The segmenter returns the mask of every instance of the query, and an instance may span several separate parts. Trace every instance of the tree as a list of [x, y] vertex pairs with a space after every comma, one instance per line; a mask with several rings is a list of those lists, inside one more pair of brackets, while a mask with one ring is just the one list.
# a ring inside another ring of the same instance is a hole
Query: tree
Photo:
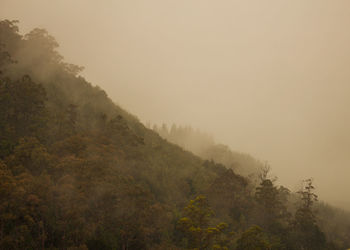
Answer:
[[303, 181], [303, 186], [298, 193], [300, 196], [300, 205], [297, 209], [295, 213], [294, 220], [292, 224], [291, 236], [292, 244], [296, 247], [293, 249], [311, 249], [309, 250], [318, 249], [326, 249], [326, 241], [324, 233], [319, 229], [313, 207], [314, 203], [316, 202], [318, 197], [313, 190], [315, 189], [312, 183], [312, 179], [308, 179]]
[[46, 124], [47, 112], [45, 105], [46, 99], [46, 93], [43, 87], [39, 84], [34, 83], [29, 76], [24, 76], [23, 78], [13, 81], [8, 78], [0, 79], [0, 139], [1, 143], [0, 148], [0, 157], [8, 155], [12, 150], [19, 138], [26, 136], [32, 136], [43, 137], [43, 132]]
[[196, 249], [200, 250], [209, 249], [227, 249], [224, 245], [224, 239], [222, 239], [223, 233], [227, 227], [227, 223], [221, 223], [214, 227], [209, 227], [209, 223], [211, 218], [214, 214], [213, 210], [209, 206], [208, 201], [206, 197], [201, 195], [192, 200], [191, 200], [187, 207], [184, 208], [184, 216], [178, 222], [178, 228], [184, 235], [184, 237], [187, 241], [187, 247], [190, 249]]
[[281, 223], [283, 219], [285, 219], [288, 215], [285, 203], [287, 202], [288, 190], [283, 187], [278, 188], [273, 184], [274, 180], [269, 179], [268, 177], [269, 168], [265, 168], [260, 176], [261, 180], [260, 185], [256, 188], [255, 199], [259, 205], [260, 211], [260, 216], [262, 225], [266, 227], [267, 230], [272, 231], [276, 225]]
[[[3, 20], [1, 21], [0, 22], [0, 47], [3, 47], [4, 51], [8, 51], [6, 52], [10, 54], [15, 51], [20, 43], [21, 39], [21, 35], [17, 34], [19, 30], [17, 25], [18, 21], [16, 20], [11, 21], [9, 20]], [[8, 54], [6, 56], [8, 60]]]
[[265, 235], [260, 227], [257, 226], [253, 226], [246, 231], [242, 234], [242, 235], [237, 241], [237, 250], [270, 250], [271, 248], [270, 244], [267, 239], [266, 235]]
[[14, 62], [11, 57], [10, 53], [6, 50], [5, 45], [0, 43], [0, 77], [2, 77], [3, 72], [3, 68], [4, 68], [9, 64]]
[[234, 173], [233, 169], [226, 169], [223, 165], [212, 162], [206, 161], [204, 164], [205, 167], [210, 168], [214, 171], [220, 175], [213, 182], [207, 192], [208, 198], [213, 208], [218, 215], [229, 215], [231, 220], [229, 225], [235, 230], [246, 229], [244, 224], [246, 216], [250, 211], [253, 206], [251, 197], [249, 194], [248, 183], [245, 178]]
[[35, 28], [23, 37], [26, 42], [26, 46], [30, 47], [33, 53], [29, 58], [33, 59], [40, 64], [45, 63], [53, 63], [57, 64], [61, 63], [63, 58], [56, 50], [59, 46], [55, 38], [52, 36], [44, 29]]
[[29, 172], [33, 175], [40, 175], [44, 171], [50, 171], [52, 167], [52, 156], [48, 153], [46, 148], [34, 137], [24, 137], [19, 140], [18, 145], [14, 149], [12, 154], [6, 158], [6, 164], [10, 167], [12, 172], [17, 175], [25, 172]]

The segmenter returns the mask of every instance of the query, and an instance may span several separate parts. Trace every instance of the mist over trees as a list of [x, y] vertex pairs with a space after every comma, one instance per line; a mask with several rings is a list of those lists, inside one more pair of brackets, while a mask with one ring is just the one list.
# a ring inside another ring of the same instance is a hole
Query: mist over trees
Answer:
[[[224, 146], [216, 145], [211, 138], [189, 129], [174, 128], [166, 133], [159, 132], [166, 140], [140, 123], [138, 119], [113, 103], [104, 91], [88, 82], [79, 75], [81, 67], [66, 63], [57, 51], [58, 43], [45, 29], [35, 29], [23, 35], [19, 31], [16, 21], [2, 20], [0, 24], [0, 223], [0, 249], [216, 249], [235, 249], [240, 250], [263, 249], [285, 249], [289, 250], [310, 249], [344, 249], [350, 246], [350, 227], [349, 214], [317, 202], [316, 195], [311, 179], [306, 180], [298, 193], [293, 193], [283, 186], [277, 186], [267, 170], [251, 157], [233, 152]], [[239, 173], [245, 169], [251, 171], [252, 167], [261, 173], [257, 184]]]
[[[222, 144], [217, 144], [212, 136], [203, 132], [196, 130], [189, 126], [178, 126], [174, 124], [169, 128], [165, 123], [158, 127], [155, 123], [152, 127], [152, 129], [165, 139], [172, 143], [176, 144], [202, 158], [208, 160], [213, 160], [226, 166], [226, 167], [234, 169], [236, 173], [246, 176], [256, 176], [265, 165], [265, 164], [255, 159], [251, 156], [247, 154], [233, 151], [227, 146]], [[145, 124], [150, 128], [151, 128], [151, 124]]]

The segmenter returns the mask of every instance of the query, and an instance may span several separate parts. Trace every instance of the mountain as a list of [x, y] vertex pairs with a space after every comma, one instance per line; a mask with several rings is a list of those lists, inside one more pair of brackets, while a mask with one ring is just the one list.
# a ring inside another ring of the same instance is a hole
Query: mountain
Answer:
[[[66, 63], [57, 51], [58, 43], [45, 29], [35, 29], [24, 35], [19, 33], [17, 22], [5, 20], [0, 22], [0, 211], [0, 249], [7, 249], [303, 249], [343, 249], [350, 246], [349, 229], [347, 222], [340, 227], [343, 231], [334, 231], [318, 218], [314, 209], [314, 193], [311, 181], [300, 191], [292, 216], [287, 210], [290, 193], [286, 188], [276, 186], [265, 171], [260, 176], [260, 181], [257, 185], [224, 165], [224, 160], [218, 162], [206, 160], [164, 139], [154, 131], [145, 127], [137, 118], [113, 103], [104, 91], [90, 83], [80, 76], [81, 67]], [[330, 207], [323, 217], [336, 212]]]

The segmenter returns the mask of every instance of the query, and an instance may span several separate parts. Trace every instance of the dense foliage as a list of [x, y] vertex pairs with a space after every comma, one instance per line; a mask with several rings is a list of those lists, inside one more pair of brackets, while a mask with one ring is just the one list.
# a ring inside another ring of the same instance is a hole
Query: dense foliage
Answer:
[[0, 21], [0, 225], [0, 249], [248, 249], [341, 249], [349, 246], [349, 241], [338, 233], [325, 235], [320, 228], [314, 209], [314, 194], [311, 180], [300, 192], [299, 204], [294, 210], [288, 211], [289, 190], [278, 186], [266, 175], [262, 175], [257, 186], [248, 179], [244, 178], [222, 164], [204, 160], [163, 139], [155, 132], [143, 126], [137, 119], [114, 104], [100, 88], [94, 87], [79, 75], [80, 67], [66, 63], [57, 51], [58, 43], [45, 30], [35, 29], [25, 35], [20, 35], [15, 21]]

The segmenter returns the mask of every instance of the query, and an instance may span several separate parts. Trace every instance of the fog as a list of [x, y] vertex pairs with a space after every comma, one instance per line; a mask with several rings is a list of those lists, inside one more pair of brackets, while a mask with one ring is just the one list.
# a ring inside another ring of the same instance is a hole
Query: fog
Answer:
[[280, 1], [276, 0], [264, 1], [253, 0], [243, 1], [224, 0], [218, 1], [200, 0], [153, 0], [133, 1], [107, 0], [103, 1], [83, 0], [33, 0], [29, 1], [9, 0], [0, 0], [0, 19], [20, 19], [21, 32], [27, 32], [36, 27], [45, 28], [56, 38], [66, 61], [86, 67], [82, 75], [91, 82], [102, 87], [115, 102], [137, 116], [144, 122], [190, 125], [212, 134], [217, 141], [228, 145], [234, 150], [248, 153], [263, 161], [268, 161], [279, 182], [294, 190], [302, 179], [313, 177], [319, 198], [350, 209], [350, 199], [346, 191], [350, 189], [350, 153], [350, 83], [350, 2], [346, 0], [333, 1], [313, 0]]

